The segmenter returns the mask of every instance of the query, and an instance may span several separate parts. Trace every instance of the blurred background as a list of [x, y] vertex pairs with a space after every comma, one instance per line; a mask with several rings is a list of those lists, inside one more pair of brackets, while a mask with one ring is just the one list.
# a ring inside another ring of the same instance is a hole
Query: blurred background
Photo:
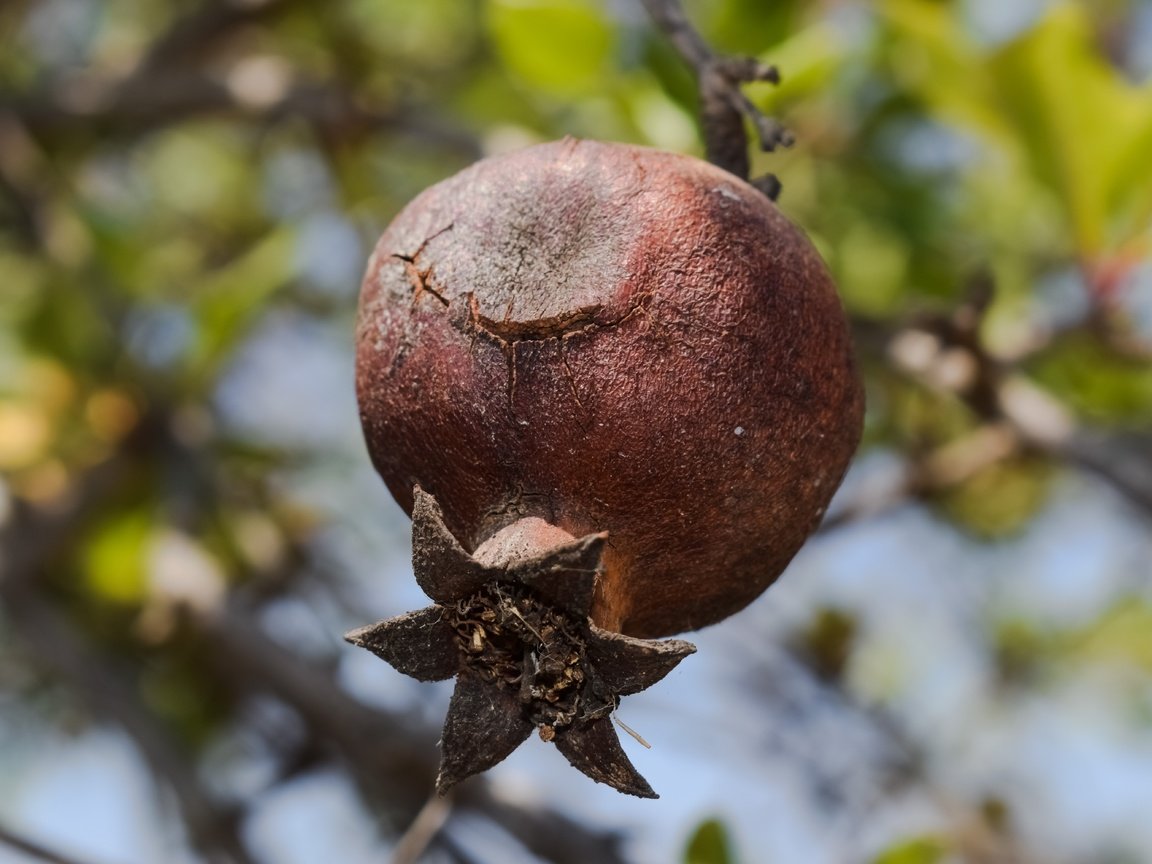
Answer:
[[625, 700], [619, 715], [655, 746], [624, 745], [663, 799], [641, 802], [592, 784], [536, 739], [444, 803], [429, 798], [449, 685], [420, 685], [340, 640], [345, 630], [426, 604], [410, 577], [408, 522], [372, 472], [362, 447], [353, 392], [351, 339], [359, 279], [376, 235], [416, 192], [483, 156], [570, 134], [700, 153], [693, 77], [631, 0], [10, 0], [0, 3], [0, 862], [298, 864], [383, 861], [763, 864], [1137, 864], [1152, 860], [1152, 3], [1145, 0], [696, 0], [686, 10], [715, 49], [778, 63], [784, 84], [748, 86], [752, 100], [793, 129], [797, 145], [753, 164], [782, 178], [781, 208], [808, 231], [835, 273], [855, 332], [870, 399], [865, 444], [825, 524], [777, 585], [745, 612], [692, 637], [701, 650], [656, 688]]

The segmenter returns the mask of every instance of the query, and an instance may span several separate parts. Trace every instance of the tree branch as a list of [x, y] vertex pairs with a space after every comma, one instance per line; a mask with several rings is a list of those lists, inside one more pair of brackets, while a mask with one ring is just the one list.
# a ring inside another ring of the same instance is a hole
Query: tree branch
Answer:
[[987, 425], [1000, 425], [1015, 438], [1005, 457], [1021, 450], [1034, 451], [1101, 477], [1147, 517], [1152, 517], [1152, 458], [1118, 435], [1106, 435], [1083, 427], [1065, 405], [1016, 370], [1022, 357], [1009, 366], [990, 355], [978, 336], [986, 302], [962, 306], [946, 319], [901, 329], [889, 341], [889, 356], [895, 367], [934, 391], [959, 397]]
[[[295, 710], [320, 741], [335, 749], [349, 772], [369, 794], [386, 801], [401, 825], [409, 823], [425, 805], [433, 789], [438, 757], [434, 734], [414, 718], [407, 718], [364, 705], [339, 687], [329, 675], [272, 640], [246, 615], [233, 608], [193, 620], [223, 675], [228, 675], [246, 692], [261, 688]], [[556, 864], [582, 864], [591, 860], [603, 864], [625, 864], [620, 836], [614, 832], [597, 832], [549, 808], [530, 808], [503, 800], [485, 777], [474, 777], [454, 791], [454, 809], [478, 813], [500, 826], [532, 853]]]
[[982, 424], [965, 436], [923, 454], [909, 456], [903, 468], [897, 470], [881, 490], [871, 488], [836, 508], [821, 524], [823, 532], [866, 518], [874, 517], [911, 499], [922, 498], [955, 486], [996, 463], [1027, 453], [1038, 454], [1103, 480], [1146, 517], [1152, 519], [1152, 440], [1145, 436], [1117, 434], [1084, 427], [1061, 401], [1017, 371], [1028, 357], [1047, 346], [1040, 342], [1008, 360], [990, 355], [979, 336], [983, 317], [990, 305], [993, 287], [985, 276], [975, 279], [970, 299], [952, 313], [891, 328], [868, 322], [854, 322], [858, 345], [864, 344], [898, 371], [932, 392], [960, 400]]
[[[884, 776], [873, 785], [878, 792], [890, 793], [895, 788], [905, 788], [937, 809], [956, 853], [968, 864], [1037, 864], [1011, 834], [992, 824], [977, 806], [957, 798], [933, 779], [929, 755], [896, 715], [881, 704], [867, 704], [851, 692], [841, 674], [829, 675], [820, 673], [802, 649], [787, 643], [772, 645], [756, 659], [745, 658], [752, 668], [740, 677], [744, 690], [750, 685], [761, 690], [764, 699], [775, 704], [800, 737], [782, 736], [787, 756], [805, 761], [808, 775], [819, 775], [820, 752], [802, 733], [824, 705], [834, 705], [842, 723], [854, 719], [873, 732], [882, 746], [868, 748], [868, 754], [877, 759]], [[828, 779], [839, 787], [846, 785], [842, 766]], [[866, 802], [854, 816], [863, 822], [873, 815]], [[852, 832], [852, 841], [862, 832]]]
[[34, 90], [18, 94], [0, 93], [0, 125], [7, 116], [26, 126], [35, 136], [86, 137], [134, 137], [169, 124], [204, 115], [234, 116], [260, 123], [273, 123], [290, 117], [311, 124], [330, 141], [383, 130], [401, 133], [478, 159], [482, 153], [477, 139], [464, 129], [436, 119], [401, 102], [394, 105], [374, 105], [341, 85], [304, 78], [286, 61], [258, 54], [239, 58], [223, 71], [211, 70], [204, 61], [232, 34], [290, 11], [302, 0], [205, 0], [187, 14], [175, 16], [164, 33], [155, 38], [129, 71], [93, 68], [61, 75], [38, 84]]
[[176, 17], [165, 32], [150, 43], [148, 50], [131, 74], [137, 78], [150, 78], [157, 70], [195, 59], [197, 55], [203, 54], [214, 41], [236, 32], [237, 28], [245, 27], [283, 13], [300, 0], [218, 0], [207, 0], [185, 15]]
[[[744, 180], [749, 180], [750, 165], [745, 119], [755, 128], [761, 150], [768, 152], [793, 143], [793, 137], [778, 121], [763, 114], [741, 91], [741, 84], [757, 81], [780, 82], [778, 70], [753, 58], [722, 57], [715, 54], [687, 18], [679, 0], [642, 0], [651, 19], [666, 35], [683, 59], [693, 68], [698, 82], [702, 130], [705, 141], [706, 159]], [[750, 182], [774, 200], [780, 192], [780, 182], [770, 174]]]
[[138, 699], [134, 690], [113, 671], [97, 650], [75, 631], [64, 618], [34, 591], [5, 578], [0, 580], [0, 598], [5, 606], [10, 626], [18, 633], [29, 650], [31, 659], [49, 669], [65, 681], [93, 712], [125, 732], [135, 744], [155, 776], [163, 781], [174, 794], [193, 843], [210, 861], [231, 864], [253, 864], [254, 860], [247, 851], [237, 832], [238, 811], [220, 805], [201, 785], [195, 771], [158, 721]]

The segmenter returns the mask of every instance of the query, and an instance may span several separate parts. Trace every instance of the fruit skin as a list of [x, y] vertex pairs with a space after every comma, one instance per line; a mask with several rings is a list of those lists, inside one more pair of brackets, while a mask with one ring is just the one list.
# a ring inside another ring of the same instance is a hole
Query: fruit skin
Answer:
[[774, 581], [818, 523], [860, 439], [863, 401], [843, 313], [827, 269], [807, 239], [764, 195], [733, 175], [690, 157], [632, 146], [566, 139], [481, 161], [422, 193], [397, 216], [376, 245], [363, 285], [357, 336], [357, 389], [366, 441], [374, 464], [401, 506], [411, 512], [416, 483], [439, 499], [448, 528], [471, 551], [498, 530], [526, 516], [537, 516], [577, 537], [606, 530], [609, 536], [590, 618], [602, 628], [649, 639], [711, 624], [746, 606]]

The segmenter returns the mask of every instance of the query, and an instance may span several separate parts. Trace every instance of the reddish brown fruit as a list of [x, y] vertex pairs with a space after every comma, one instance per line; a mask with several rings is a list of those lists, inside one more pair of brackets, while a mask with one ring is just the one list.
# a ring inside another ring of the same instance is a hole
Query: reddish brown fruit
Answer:
[[[605, 740], [614, 701], [661, 678], [691, 646], [643, 641], [711, 624], [744, 607], [774, 581], [819, 521], [861, 435], [862, 398], [841, 307], [826, 269], [806, 238], [759, 191], [724, 171], [689, 157], [633, 147], [567, 139], [483, 161], [424, 192], [399, 215], [378, 242], [363, 285], [358, 333], [357, 382], [362, 420], [372, 460], [397, 500], [411, 512], [417, 484], [430, 493], [416, 519], [415, 566], [422, 585], [442, 610], [481, 595], [480, 585], [517, 585], [514, 601], [489, 591], [481, 605], [489, 623], [536, 615], [560, 628], [586, 628], [565, 643], [571, 674], [597, 684], [567, 683], [566, 694], [583, 693], [572, 716], [551, 724], [525, 691], [511, 697], [515, 663], [536, 664], [548, 646], [527, 629], [486, 660], [504, 707], [467, 696], [480, 688], [461, 633], [482, 609], [474, 604], [455, 617], [456, 644], [443, 629], [432, 640], [436, 677], [461, 673], [445, 736], [445, 786], [504, 757], [535, 724], [584, 772], [636, 795], [651, 791]], [[501, 746], [479, 758], [450, 753], [449, 740], [466, 723], [504, 729]], [[407, 672], [431, 676], [433, 670], [404, 668], [397, 620], [356, 633], [354, 638]], [[542, 573], [567, 573], [575, 588], [538, 590]], [[665, 659], [629, 685], [620, 681], [654, 653]], [[612, 633], [629, 636], [629, 652], [604, 649]], [[513, 717], [503, 725], [465, 716], [469, 712]], [[545, 608], [559, 609], [566, 623], [549, 618]], [[590, 610], [576, 594], [591, 591]], [[523, 641], [524, 659], [510, 657]]]

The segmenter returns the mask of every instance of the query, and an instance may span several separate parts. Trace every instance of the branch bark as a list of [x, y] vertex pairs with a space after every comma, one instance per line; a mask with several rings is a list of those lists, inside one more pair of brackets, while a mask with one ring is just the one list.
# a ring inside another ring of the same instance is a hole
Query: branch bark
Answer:
[[917, 321], [894, 327], [882, 327], [870, 322], [854, 322], [857, 346], [867, 346], [876, 357], [929, 390], [961, 400], [982, 424], [967, 435], [922, 455], [910, 456], [881, 490], [869, 488], [855, 498], [839, 504], [820, 526], [823, 532], [882, 514], [904, 503], [953, 487], [996, 463], [1023, 453], [1039, 454], [1104, 481], [1146, 518], [1152, 519], [1152, 437], [1108, 432], [1086, 426], [1059, 400], [1018, 371], [1030, 356], [1046, 347], [1046, 342], [1008, 359], [992, 356], [980, 340], [979, 327], [991, 297], [991, 285], [979, 285], [976, 297], [946, 317]]
[[[745, 180], [749, 180], [750, 165], [745, 119], [754, 126], [761, 150], [768, 152], [793, 143], [792, 135], [777, 121], [763, 114], [741, 90], [741, 84], [757, 81], [780, 82], [778, 70], [753, 58], [724, 57], [716, 54], [689, 21], [679, 0], [642, 0], [651, 20], [664, 33], [687, 64], [694, 70], [698, 82], [702, 128], [707, 160]], [[774, 200], [780, 192], [780, 183], [773, 174], [749, 181]]]

